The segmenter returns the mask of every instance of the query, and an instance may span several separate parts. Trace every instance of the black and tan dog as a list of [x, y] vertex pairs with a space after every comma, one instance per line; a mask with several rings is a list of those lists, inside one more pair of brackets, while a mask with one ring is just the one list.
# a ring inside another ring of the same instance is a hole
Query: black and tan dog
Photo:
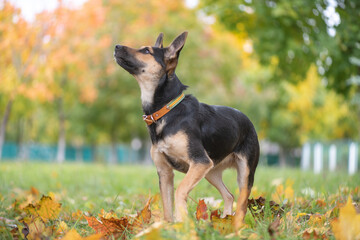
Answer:
[[222, 181], [222, 173], [224, 169], [232, 167], [237, 170], [237, 181], [240, 191], [236, 213], [242, 222], [246, 213], [248, 199], [254, 180], [254, 174], [259, 160], [259, 145], [257, 135], [252, 123], [244, 114], [233, 108], [222, 106], [215, 106], [199, 103], [197, 99], [191, 95], [184, 96], [183, 92], [187, 87], [181, 83], [175, 73], [175, 69], [177, 65], [180, 52], [184, 45], [187, 35], [187, 31], [179, 35], [167, 48], [163, 47], [163, 34], [160, 34], [154, 46], [143, 47], [136, 49], [116, 44], [114, 56], [118, 64], [135, 77], [141, 89], [141, 97], [143, 110], [145, 114], [143, 117], [148, 126], [152, 142], [151, 155], [158, 172], [160, 188], [164, 210], [164, 216], [166, 221], [173, 221], [174, 176], [173, 169], [187, 173], [175, 192], [175, 219], [180, 222], [187, 211], [186, 201], [189, 193], [204, 176], [211, 184], [217, 188], [224, 200], [224, 215], [231, 215], [234, 198]]

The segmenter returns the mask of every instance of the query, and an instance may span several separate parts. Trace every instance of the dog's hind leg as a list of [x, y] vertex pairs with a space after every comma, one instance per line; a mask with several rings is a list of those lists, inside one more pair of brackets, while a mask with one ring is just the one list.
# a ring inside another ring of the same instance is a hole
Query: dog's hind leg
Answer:
[[236, 154], [235, 160], [237, 172], [238, 176], [237, 175], [237, 180], [239, 188], [240, 193], [237, 202], [237, 206], [235, 216], [235, 224], [237, 229], [243, 224], [247, 209], [248, 200], [249, 194], [250, 196], [252, 186], [253, 186], [255, 170], [258, 162], [259, 156], [259, 146], [256, 138], [256, 143], [255, 141], [253, 145], [243, 146], [242, 151]]
[[208, 158], [206, 162], [194, 163], [190, 163], [189, 169], [184, 178], [181, 182], [177, 189], [175, 193], [175, 220], [178, 221], [182, 221], [184, 213], [185, 214], [187, 214], [187, 208], [186, 203], [188, 195], [190, 192], [202, 178], [204, 178], [208, 172], [213, 166], [213, 162], [209, 159]]
[[207, 173], [206, 178], [208, 181], [210, 183], [219, 191], [224, 201], [224, 210], [222, 216], [223, 217], [227, 216], [228, 215], [232, 215], [232, 209], [234, 198], [225, 185], [222, 179], [222, 169], [215, 169], [217, 168], [210, 170], [208, 174]]

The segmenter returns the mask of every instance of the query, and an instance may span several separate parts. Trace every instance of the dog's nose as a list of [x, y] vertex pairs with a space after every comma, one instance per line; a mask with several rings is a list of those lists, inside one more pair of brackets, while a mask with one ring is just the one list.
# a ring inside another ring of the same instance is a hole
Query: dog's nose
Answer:
[[116, 45], [115, 48], [117, 50], [121, 49], [123, 46], [121, 45]]

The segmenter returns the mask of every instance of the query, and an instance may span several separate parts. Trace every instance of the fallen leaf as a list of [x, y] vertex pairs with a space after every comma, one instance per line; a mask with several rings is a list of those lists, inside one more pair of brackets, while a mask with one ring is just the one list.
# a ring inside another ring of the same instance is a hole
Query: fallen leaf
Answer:
[[67, 224], [63, 221], [61, 221], [58, 226], [57, 230], [56, 231], [57, 234], [64, 234], [69, 231]]
[[35, 217], [32, 222], [28, 225], [28, 229], [29, 233], [27, 237], [28, 240], [33, 240], [42, 239], [46, 237], [52, 236], [53, 232], [52, 228], [51, 227], [47, 227], [42, 219], [38, 217]]
[[221, 211], [218, 209], [211, 211], [210, 219], [211, 221], [213, 217], [215, 217], [220, 218], [221, 214]]
[[36, 188], [32, 186], [30, 189], [30, 193], [33, 195], [38, 196], [39, 194], [38, 188], [37, 190]]
[[212, 217], [212, 222], [211, 220], [214, 229], [218, 231], [222, 234], [225, 235], [234, 232], [235, 230], [233, 223], [234, 216], [228, 215], [224, 218], [222, 218], [215, 216]]
[[351, 197], [349, 196], [348, 200], [345, 206], [339, 209], [339, 218], [333, 220], [331, 223], [332, 230], [334, 234], [336, 239], [340, 240], [359, 239], [360, 239], [360, 214], [357, 214], [355, 208], [352, 203]]
[[[257, 198], [259, 199], [253, 199], [253, 198], [248, 200], [248, 208], [250, 211], [255, 220], [264, 218], [265, 206], [266, 201], [265, 198], [261, 197]], [[270, 201], [269, 204], [271, 212], [274, 218], [275, 217], [280, 217], [283, 215], [284, 211], [284, 210], [280, 205], [273, 201]]]
[[24, 210], [29, 214], [36, 217], [37, 216], [41, 217], [41, 218], [45, 223], [49, 220], [53, 220], [57, 219], [61, 209], [61, 204], [56, 202], [52, 200], [52, 198], [47, 196], [43, 196], [40, 201], [36, 204], [35, 205], [31, 204], [28, 205]]
[[61, 239], [64, 240], [82, 240], [82, 238], [79, 234], [75, 229], [73, 229], [71, 230], [65, 234], [65, 236]]
[[308, 221], [308, 224], [313, 227], [322, 227], [324, 224], [326, 220], [326, 219], [325, 215], [317, 214], [314, 214], [310, 215], [310, 217]]
[[98, 215], [99, 217], [108, 218], [113, 218], [111, 217], [115, 218], [118, 218], [115, 212], [112, 210], [109, 212], [107, 212], [103, 209], [101, 209], [99, 214]]
[[198, 220], [202, 219], [206, 220], [208, 219], [207, 206], [205, 203], [206, 202], [202, 199], [200, 200], [199, 201], [199, 202], [197, 206], [196, 215], [196, 219]]
[[143, 209], [139, 212], [138, 213], [137, 217], [135, 218], [137, 222], [140, 222], [141, 224], [141, 225], [150, 223], [151, 215], [150, 205], [152, 198], [149, 198], [146, 204]]
[[72, 213], [72, 215], [71, 215], [74, 220], [81, 220], [85, 219], [84, 216], [83, 212], [79, 210], [76, 210], [78, 211]]
[[268, 231], [269, 235], [273, 238], [271, 239], [276, 239], [273, 237], [276, 237], [278, 235], [279, 231], [280, 222], [280, 218], [276, 218], [273, 222], [269, 224], [268, 229]]
[[317, 200], [316, 201], [316, 205], [320, 207], [326, 207], [327, 205], [327, 204], [324, 200], [320, 199], [319, 199]]
[[318, 239], [327, 239], [326, 234], [318, 234], [317, 231], [312, 229], [312, 230], [307, 229], [307, 230], [304, 231], [302, 235], [302, 238], [306, 240], [313, 239], [317, 240]]

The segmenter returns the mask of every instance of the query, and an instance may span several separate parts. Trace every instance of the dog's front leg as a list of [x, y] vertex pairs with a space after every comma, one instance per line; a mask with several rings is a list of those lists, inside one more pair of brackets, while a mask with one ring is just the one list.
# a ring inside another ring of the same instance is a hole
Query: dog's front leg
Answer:
[[173, 219], [174, 185], [174, 175], [173, 170], [166, 160], [166, 159], [163, 153], [159, 152], [155, 146], [152, 146], [151, 151], [151, 156], [157, 169], [158, 177], [159, 175], [159, 180], [160, 192], [162, 199], [164, 214], [164, 219], [172, 223]]
[[183, 215], [187, 215], [187, 207], [186, 203], [188, 195], [190, 192], [202, 178], [206, 177], [205, 176], [208, 172], [213, 166], [213, 162], [209, 159], [209, 161], [204, 163], [191, 163], [188, 171], [178, 187], [175, 194], [175, 217], [176, 221], [182, 221], [183, 219]]

